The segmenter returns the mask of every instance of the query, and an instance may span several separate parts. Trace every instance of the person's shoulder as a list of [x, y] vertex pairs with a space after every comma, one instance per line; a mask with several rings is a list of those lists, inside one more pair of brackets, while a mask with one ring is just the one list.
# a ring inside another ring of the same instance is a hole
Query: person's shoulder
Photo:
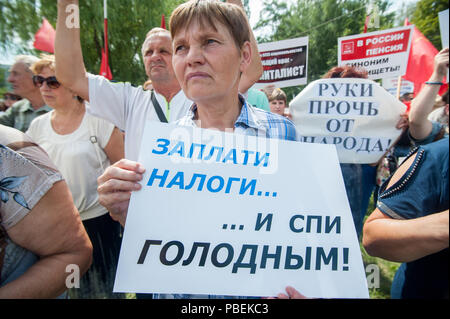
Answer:
[[104, 125], [108, 126], [110, 125], [114, 126], [111, 122], [103, 118], [98, 117], [86, 112], [85, 114], [85, 118], [87, 122], [92, 124], [93, 125], [97, 126], [100, 125]]
[[50, 111], [45, 113], [38, 116], [33, 119], [31, 123], [35, 122], [37, 123], [41, 123], [47, 121], [51, 119], [51, 115], [53, 111], [53, 110]]
[[0, 125], [0, 144], [4, 145], [8, 145], [12, 143], [27, 141], [31, 141], [31, 140], [27, 135], [20, 131], [11, 127], [6, 126], [4, 125]]
[[52, 111], [45, 113], [34, 118], [31, 122], [26, 133], [27, 134], [36, 130], [39, 130], [43, 128], [50, 120]]
[[115, 80], [110, 80], [104, 77], [104, 76], [88, 73], [87, 76], [90, 83], [90, 84], [94, 84], [98, 86], [110, 85], [114, 87], [123, 87], [137, 90], [150, 94], [151, 92], [152, 91], [145, 90], [142, 85], [137, 86], [133, 84], [130, 82]]
[[14, 112], [20, 112], [28, 108], [29, 108], [30, 103], [27, 99], [23, 99], [14, 103], [11, 107], [11, 111]]
[[254, 107], [250, 106], [251, 110], [257, 119], [259, 123], [267, 129], [271, 138], [274, 138], [290, 140], [297, 140], [297, 135], [296, 128], [293, 122], [287, 118], [278, 114], [270, 112]]
[[284, 124], [290, 126], [294, 126], [293, 122], [284, 116], [268, 111], [252, 106], [253, 111], [257, 116], [260, 120], [261, 122], [266, 123], [270, 126], [272, 124], [280, 124], [278, 123]]
[[[24, 218], [55, 183], [62, 180], [62, 176], [42, 149], [23, 134], [17, 134], [8, 130], [8, 144], [4, 146], [5, 139], [0, 142], [0, 157], [1, 161], [0, 172], [0, 180], [5, 181], [5, 188], [0, 191], [3, 201], [1, 209], [2, 215], [1, 222], [4, 229], [8, 230]], [[8, 196], [9, 190], [14, 190], [14, 196]]]
[[253, 88], [249, 88], [248, 90], [248, 94], [249, 98], [251, 96], [256, 96], [260, 98], [264, 98], [267, 99], [267, 95], [263, 92], [257, 89]]
[[88, 134], [94, 134], [101, 139], [105, 138], [109, 140], [113, 131], [115, 127], [115, 125], [109, 121], [105, 119], [94, 116], [86, 112], [85, 117], [87, 128], [90, 133]]
[[448, 162], [449, 154], [449, 138], [448, 136], [446, 137], [441, 139], [437, 141], [424, 145], [420, 146], [419, 148], [424, 150], [427, 154], [427, 156], [433, 158], [437, 161], [442, 162]]
[[3, 149], [7, 149], [11, 150], [26, 159], [30, 161], [34, 164], [42, 168], [46, 171], [57, 172], [58, 170], [49, 158], [47, 153], [33, 140], [33, 138], [22, 132], [14, 128], [8, 127], [0, 124], [0, 143], [3, 147]]

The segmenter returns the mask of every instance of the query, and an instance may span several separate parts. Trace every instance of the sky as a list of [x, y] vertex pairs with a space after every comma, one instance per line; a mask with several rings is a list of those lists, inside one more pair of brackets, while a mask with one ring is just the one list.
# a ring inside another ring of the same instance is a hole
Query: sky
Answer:
[[[253, 28], [258, 21], [260, 13], [263, 7], [263, 0], [250, 0], [250, 12], [251, 10], [250, 23]], [[0, 64], [12, 64], [15, 52], [11, 52], [11, 53], [0, 51]], [[400, 0], [402, 1], [395, 0], [391, 0], [392, 4], [391, 9], [392, 11], [397, 10], [401, 7], [403, 3], [417, 2], [417, 0]], [[284, 0], [289, 4], [296, 2], [296, 0]], [[256, 31], [255, 34], [258, 37], [262, 31]], [[32, 42], [30, 42], [29, 45], [32, 46]]]

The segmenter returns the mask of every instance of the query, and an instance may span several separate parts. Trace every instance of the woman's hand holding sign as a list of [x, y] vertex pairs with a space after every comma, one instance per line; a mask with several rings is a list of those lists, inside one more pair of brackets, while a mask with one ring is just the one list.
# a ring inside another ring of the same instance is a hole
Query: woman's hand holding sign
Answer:
[[108, 167], [105, 171], [97, 180], [98, 186], [99, 201], [101, 205], [107, 208], [112, 218], [117, 221], [123, 226], [125, 225], [126, 218], [130, 199], [132, 190], [133, 191], [141, 190], [141, 186], [138, 182], [142, 180], [142, 175], [145, 171], [141, 164], [125, 159], [123, 159]]

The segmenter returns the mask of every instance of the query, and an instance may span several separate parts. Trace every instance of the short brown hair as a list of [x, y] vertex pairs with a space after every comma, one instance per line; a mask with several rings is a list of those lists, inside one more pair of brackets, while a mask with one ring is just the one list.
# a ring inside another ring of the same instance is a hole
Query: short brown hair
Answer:
[[287, 105], [287, 97], [284, 91], [279, 88], [275, 88], [272, 92], [268, 99], [269, 99], [269, 102], [276, 100], [283, 100]]
[[194, 22], [198, 22], [201, 27], [210, 26], [216, 31], [218, 31], [217, 22], [221, 23], [227, 28], [234, 40], [238, 48], [240, 49], [246, 41], [250, 41], [250, 31], [245, 13], [240, 7], [236, 5], [215, 0], [191, 0], [182, 4], [175, 9], [171, 15], [169, 25], [172, 38], [179, 32], [189, 26]]

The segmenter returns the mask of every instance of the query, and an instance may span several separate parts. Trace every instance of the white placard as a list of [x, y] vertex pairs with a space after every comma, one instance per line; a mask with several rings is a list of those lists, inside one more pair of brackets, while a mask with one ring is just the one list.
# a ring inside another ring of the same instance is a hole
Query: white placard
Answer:
[[[442, 48], [450, 47], [449, 46], [449, 9], [439, 12], [439, 22], [441, 38]], [[446, 79], [448, 84], [449, 80], [449, 71], [447, 71], [447, 75]]]
[[114, 290], [118, 292], [200, 294], [252, 296], [276, 296], [290, 284], [309, 297], [340, 298], [368, 298], [368, 289], [359, 246], [334, 146], [285, 141], [149, 122], [143, 135], [140, 162], [146, 167], [141, 190], [132, 194], [121, 249]]
[[336, 145], [340, 163], [376, 163], [396, 141], [402, 131], [396, 127], [401, 115], [405, 112], [406, 106], [375, 82], [367, 79], [345, 78], [335, 78], [331, 79], [323, 79], [312, 82], [290, 102], [290, 113], [303, 142], [330, 144]]
[[[387, 90], [390, 94], [396, 97], [397, 96], [398, 84], [398, 77], [396, 78], [386, 78], [382, 80], [382, 84], [383, 88]], [[414, 91], [414, 83], [410, 81], [404, 80], [406, 79], [401, 79], [400, 88], [400, 97], [407, 93], [413, 93]]]
[[292, 39], [278, 41], [274, 42], [258, 44], [258, 50], [260, 54], [263, 67], [263, 74], [258, 82], [254, 84], [254, 88], [263, 88], [268, 85], [272, 84], [280, 88], [307, 84], [308, 41], [308, 37], [301, 37]]
[[351, 65], [363, 68], [367, 70], [370, 79], [378, 79], [403, 76], [406, 72], [411, 43], [412, 33], [414, 25], [373, 32], [349, 36], [338, 38], [338, 65]]

